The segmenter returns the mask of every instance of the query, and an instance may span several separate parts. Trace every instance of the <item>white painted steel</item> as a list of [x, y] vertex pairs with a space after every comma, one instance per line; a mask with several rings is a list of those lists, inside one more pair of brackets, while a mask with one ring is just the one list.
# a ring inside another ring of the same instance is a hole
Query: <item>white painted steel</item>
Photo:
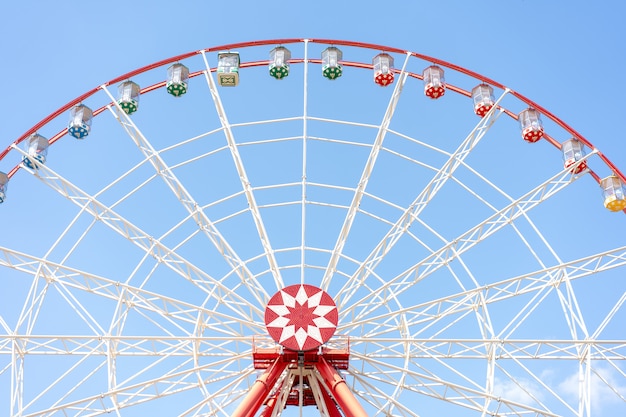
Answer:
[[[559, 123], [543, 120], [549, 138], [532, 145], [523, 143], [514, 115], [527, 106], [512, 89], [495, 87], [501, 98], [485, 117], [477, 120], [466, 92], [483, 80], [446, 66], [449, 91], [437, 101], [423, 98], [420, 73], [432, 63], [406, 51], [388, 51], [406, 60], [393, 85], [385, 89], [372, 84], [369, 62], [381, 50], [343, 43], [343, 76], [330, 82], [319, 74], [319, 53], [326, 45], [311, 39], [288, 44], [293, 56], [288, 77], [279, 81], [268, 77], [265, 59], [270, 45], [257, 44], [241, 47], [240, 85], [226, 89], [215, 85], [210, 65], [217, 51], [208, 48], [182, 60], [192, 71], [187, 94], [174, 100], [158, 85], [166, 75], [153, 68], [134, 77], [145, 88], [139, 110], [130, 117], [119, 108], [106, 83], [85, 104], [100, 111], [80, 151], [64, 138], [50, 148], [48, 162], [36, 170], [21, 168], [12, 179], [11, 193], [2, 206], [4, 220], [21, 225], [20, 234], [0, 235], [0, 391], [0, 412], [13, 417], [119, 415], [228, 416], [244, 397], [260, 371], [253, 369], [253, 350], [267, 337], [263, 318], [268, 295], [289, 284], [306, 283], [322, 287], [336, 300], [340, 315], [338, 331], [328, 346], [350, 347], [350, 369], [340, 372], [370, 416], [590, 416], [626, 413], [626, 338], [622, 328], [626, 315], [626, 247], [622, 238], [624, 216], [605, 212], [593, 174], [608, 170], [597, 148], [588, 152], [583, 161], [594, 171], [575, 175], [563, 169], [559, 150], [549, 146], [570, 135]], [[330, 415], [322, 400], [322, 386], [312, 369], [292, 369], [284, 373], [274, 416]], [[319, 409], [312, 407], [283, 407], [290, 387], [307, 375]], [[8, 155], [19, 161], [25, 152], [15, 144]]]

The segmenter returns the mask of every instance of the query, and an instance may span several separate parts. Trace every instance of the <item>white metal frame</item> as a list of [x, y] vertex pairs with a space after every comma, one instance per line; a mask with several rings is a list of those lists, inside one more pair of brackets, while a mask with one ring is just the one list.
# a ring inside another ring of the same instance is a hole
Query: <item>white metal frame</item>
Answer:
[[[599, 250], [576, 259], [563, 259], [532, 219], [532, 211], [575, 184], [582, 176], [560, 169], [516, 198], [484, 178], [485, 185], [510, 202], [500, 207], [483, 200], [493, 213], [454, 238], [446, 238], [433, 228], [431, 233], [441, 239], [439, 248], [430, 248], [410, 226], [431, 227], [420, 215], [442, 188], [453, 182], [481, 200], [480, 193], [455, 175], [457, 169], [473, 170], [467, 159], [504, 113], [503, 106], [511, 91], [505, 89], [491, 111], [477, 123], [453, 152], [427, 144], [446, 161], [434, 167], [412, 155], [396, 155], [432, 171], [430, 179], [404, 207], [371, 192], [367, 185], [381, 152], [395, 153], [384, 146], [387, 134], [426, 144], [390, 128], [414, 56], [408, 52], [380, 124], [366, 124], [351, 120], [324, 118], [310, 112], [310, 42], [304, 43], [302, 116], [230, 124], [210, 67], [208, 51], [202, 50], [203, 73], [220, 125], [200, 136], [223, 136], [224, 146], [176, 165], [167, 165], [164, 153], [201, 137], [186, 138], [166, 148], [157, 149], [132, 118], [121, 110], [105, 84], [101, 88], [109, 102], [107, 116], [112, 115], [144, 158], [138, 164], [152, 166], [154, 178], [164, 182], [196, 226], [232, 269], [226, 276], [216, 277], [179, 254], [178, 248], [163, 244], [164, 236], [154, 236], [117, 212], [117, 206], [146, 184], [142, 183], [115, 203], [104, 203], [100, 195], [132, 174], [132, 169], [98, 192], [88, 192], [54, 170], [54, 158], [46, 165], [21, 173], [39, 181], [76, 207], [76, 215], [44, 254], [26, 253], [0, 244], [0, 267], [30, 279], [30, 289], [15, 325], [11, 325], [0, 315], [0, 377], [10, 381], [10, 416], [95, 415], [110, 413], [123, 417], [125, 408], [197, 390], [203, 398], [180, 412], [180, 416], [224, 416], [243, 398], [256, 372], [251, 366], [254, 335], [264, 334], [263, 309], [272, 292], [286, 285], [283, 275], [296, 268], [304, 284], [308, 269], [318, 269], [324, 290], [339, 281], [341, 289], [334, 295], [340, 311], [338, 334], [349, 337], [351, 364], [345, 375], [358, 399], [381, 415], [418, 416], [424, 413], [404, 399], [414, 394], [452, 404], [484, 416], [592, 416], [593, 383], [599, 383], [626, 405], [626, 392], [604, 375], [608, 370], [625, 381], [626, 339], [606, 339], [603, 332], [618, 319], [626, 306], [626, 294], [623, 287], [597, 327], [590, 328], [580, 307], [575, 283], [626, 266], [626, 246]], [[83, 240], [82, 234], [61, 260], [52, 260], [51, 255], [84, 215], [92, 219], [84, 234], [100, 224], [137, 247], [143, 255], [131, 276], [153, 259], [156, 263], [144, 282], [161, 266], [202, 293], [204, 303], [197, 304], [132, 283], [130, 277], [106, 277], [75, 267], [68, 260]], [[236, 137], [236, 128], [295, 121], [302, 123], [302, 136], [261, 139], [254, 144], [301, 141], [302, 181], [253, 187], [240, 151], [247, 144]], [[230, 154], [242, 187], [224, 200], [244, 196], [248, 208], [214, 219], [206, 214], [215, 202], [204, 205], [194, 198], [176, 174], [178, 167], [222, 151]], [[532, 254], [540, 267], [484, 284], [474, 277], [463, 256], [505, 228], [511, 228]], [[313, 182], [309, 177], [310, 142], [364, 147], [370, 152], [357, 183], [351, 187]], [[50, 293], [61, 298], [90, 331], [83, 334], [43, 334], [35, 331]], [[519, 338], [516, 331], [552, 296], [563, 316], [568, 337], [542, 338]], [[300, 243], [292, 247], [277, 247], [271, 240], [263, 210], [275, 207], [297, 207], [301, 214]], [[451, 263], [458, 262], [474, 286], [450, 290], [445, 296], [411, 304], [401, 300], [442, 269], [454, 276]], [[75, 362], [35, 397], [25, 395], [25, 385], [29, 383], [25, 366], [29, 357], [71, 357]], [[344, 212], [343, 222], [332, 247], [319, 248], [311, 244], [306, 219], [313, 206]], [[221, 232], [221, 226], [244, 212], [251, 215], [263, 253], [244, 259]], [[532, 365], [538, 361], [567, 363], [575, 365], [579, 384], [576, 403], [541, 378]], [[359, 215], [385, 225], [386, 233], [371, 246], [366, 256], [357, 260], [344, 250]], [[377, 268], [405, 237], [428, 249], [429, 255], [414, 259], [410, 267], [393, 276], [380, 276]], [[348, 139], [311, 136], [310, 122], [370, 129], [375, 140], [365, 145]], [[299, 187], [299, 198], [267, 204], [257, 203], [259, 192]], [[72, 372], [93, 367], [44, 410], [32, 406], [70, 380]], [[500, 329], [493, 326], [492, 307], [520, 300], [516, 313]], [[110, 323], [101, 323], [86, 299], [93, 296], [116, 304]], [[160, 333], [153, 335], [127, 335], [126, 326], [131, 314], [138, 314]], [[307, 196], [314, 187], [352, 195], [350, 204], [315, 200]], [[105, 391], [75, 399], [74, 394], [98, 373], [107, 374]], [[450, 338], [446, 331], [469, 318], [476, 322], [476, 337]], [[530, 399], [526, 402], [500, 395], [497, 378], [504, 378]], [[279, 404], [283, 405], [291, 383], [305, 375], [317, 382], [311, 371], [288, 370]], [[517, 223], [524, 219], [549, 256], [539, 256]], [[150, 360], [146, 367], [124, 375], [119, 369], [130, 357]], [[365, 211], [361, 204], [366, 197], [380, 203], [396, 216]], [[455, 360], [480, 363], [481, 371], [471, 375], [453, 366]], [[299, 263], [281, 263], [282, 254], [299, 253]], [[248, 266], [263, 258], [269, 271], [254, 271]], [[322, 387], [313, 387], [322, 416], [328, 414], [319, 398]], [[341, 260], [356, 265], [350, 272], [337, 269]], [[241, 282], [234, 288], [223, 283], [234, 274]], [[317, 253], [329, 260], [318, 266], [312, 259]], [[528, 386], [540, 388], [546, 397], [541, 398]], [[157, 376], [150, 374], [163, 366], [168, 370]], [[598, 155], [595, 149], [584, 158], [589, 161]], [[18, 156], [24, 153], [16, 145], [13, 150]]]

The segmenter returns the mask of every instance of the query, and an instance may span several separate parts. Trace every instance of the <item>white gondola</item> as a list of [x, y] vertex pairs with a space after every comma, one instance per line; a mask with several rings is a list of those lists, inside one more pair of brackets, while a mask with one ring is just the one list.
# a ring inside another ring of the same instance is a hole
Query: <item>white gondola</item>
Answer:
[[519, 113], [518, 118], [523, 139], [530, 143], [536, 142], [543, 137], [544, 131], [539, 112], [533, 108], [528, 108]]
[[269, 72], [271, 76], [277, 79], [282, 79], [288, 76], [290, 67], [288, 62], [291, 57], [291, 52], [286, 48], [282, 46], [274, 47], [270, 52], [269, 61]]
[[140, 91], [139, 85], [131, 81], [126, 81], [119, 85], [118, 90], [118, 103], [125, 113], [129, 115], [137, 111], [139, 103]]
[[604, 204], [607, 209], [613, 212], [618, 212], [626, 209], [626, 188], [620, 178], [614, 175], [601, 179], [600, 187], [601, 186]]
[[495, 100], [492, 87], [486, 84], [480, 84], [472, 89], [471, 95], [473, 100], [474, 106], [474, 111], [479, 117], [484, 117], [493, 106], [495, 104]]
[[6, 197], [6, 194], [8, 186], [9, 179], [7, 174], [3, 172], [0, 172], [0, 204], [4, 202]]
[[68, 133], [72, 136], [78, 139], [82, 139], [90, 133], [93, 116], [92, 110], [88, 107], [82, 104], [80, 104], [70, 109], [70, 118], [68, 126]]
[[338, 78], [342, 75], [342, 65], [338, 62], [342, 60], [342, 51], [335, 47], [331, 46], [322, 51], [322, 70], [323, 76], [331, 80]]
[[168, 93], [176, 97], [180, 97], [186, 93], [188, 88], [189, 73], [189, 69], [184, 65], [179, 63], [175, 63], [167, 69], [167, 76], [166, 89]]
[[425, 68], [422, 75], [423, 76], [424, 88], [424, 94], [428, 97], [432, 99], [436, 99], [444, 95], [446, 86], [445, 84], [444, 71], [441, 67], [434, 65]]
[[374, 82], [381, 86], [386, 86], [392, 84], [394, 80], [394, 71], [393, 73], [394, 60], [392, 56], [386, 53], [380, 53], [373, 58], [372, 62], [374, 73]]
[[32, 134], [26, 141], [25, 150], [27, 155], [24, 155], [22, 161], [24, 166], [31, 169], [38, 169], [39, 166], [45, 164], [49, 145], [48, 139], [38, 134]]
[[217, 80], [220, 86], [237, 86], [239, 82], [239, 76], [240, 60], [239, 53], [235, 52], [223, 52], [218, 54]]
[[[564, 168], [568, 169], [571, 167], [571, 172], [575, 174], [581, 173], [583, 171], [587, 168], [586, 162], [584, 161], [580, 162], [577, 166], [576, 163], [579, 161], [585, 156], [584, 144], [578, 140], [573, 138], [562, 143], [561, 148], [562, 153], [564, 162]], [[576, 165], [575, 167], [572, 166]]]

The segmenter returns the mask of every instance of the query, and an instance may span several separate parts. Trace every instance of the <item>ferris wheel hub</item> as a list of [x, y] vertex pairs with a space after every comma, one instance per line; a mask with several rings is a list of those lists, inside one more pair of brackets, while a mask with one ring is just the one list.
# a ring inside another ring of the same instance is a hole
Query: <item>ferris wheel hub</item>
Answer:
[[334, 335], [338, 321], [338, 310], [332, 298], [324, 291], [314, 286], [305, 284], [287, 286], [274, 294], [269, 301], [265, 311], [265, 323], [267, 331], [274, 341], [287, 349], [294, 351], [306, 351], [316, 349], [328, 341]]

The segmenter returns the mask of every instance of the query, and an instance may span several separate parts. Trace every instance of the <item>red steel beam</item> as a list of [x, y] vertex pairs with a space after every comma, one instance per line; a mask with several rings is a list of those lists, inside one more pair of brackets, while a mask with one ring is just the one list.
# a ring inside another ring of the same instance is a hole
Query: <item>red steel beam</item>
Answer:
[[316, 367], [320, 374], [324, 382], [339, 405], [344, 413], [345, 417], [368, 417], [367, 414], [350, 390], [345, 381], [338, 373], [336, 369], [329, 364], [323, 357], [320, 357]]
[[232, 417], [251, 417], [255, 415], [275, 385], [278, 379], [288, 364], [283, 362], [278, 357], [272, 364], [255, 382], [251, 388], [250, 391], [231, 416]]
[[331, 398], [329, 394], [324, 387], [320, 387], [321, 389], [323, 400], [329, 415], [329, 417], [343, 417], [339, 410], [338, 411], [337, 405], [333, 399]]
[[271, 417], [272, 414], [278, 402], [277, 398], [277, 394], [266, 401], [264, 410], [261, 413], [259, 417]]

